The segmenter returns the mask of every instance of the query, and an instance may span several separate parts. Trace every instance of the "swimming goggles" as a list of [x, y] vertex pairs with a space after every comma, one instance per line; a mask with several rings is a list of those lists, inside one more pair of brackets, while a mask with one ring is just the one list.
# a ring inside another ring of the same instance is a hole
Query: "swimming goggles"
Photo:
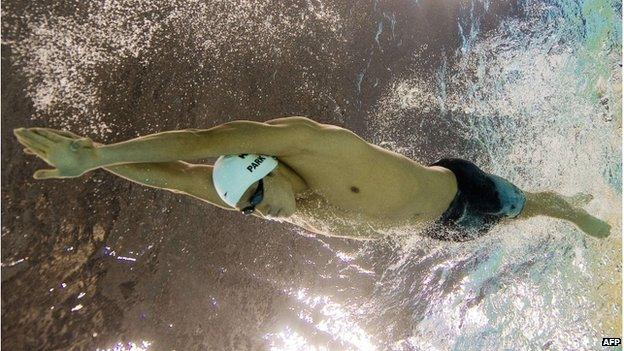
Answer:
[[252, 214], [255, 210], [255, 208], [263, 199], [263, 191], [264, 193], [263, 184], [263, 179], [259, 179], [258, 186], [255, 191], [252, 195], [250, 201], [250, 205], [245, 207], [241, 211], [243, 214], [248, 215]]

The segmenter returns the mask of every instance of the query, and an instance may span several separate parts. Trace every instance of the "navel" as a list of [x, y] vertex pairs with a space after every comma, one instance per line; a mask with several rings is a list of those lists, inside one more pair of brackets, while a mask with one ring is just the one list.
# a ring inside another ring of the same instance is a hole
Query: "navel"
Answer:
[[355, 193], [359, 193], [359, 191], [360, 191], [358, 187], [353, 186], [350, 188], [351, 192]]

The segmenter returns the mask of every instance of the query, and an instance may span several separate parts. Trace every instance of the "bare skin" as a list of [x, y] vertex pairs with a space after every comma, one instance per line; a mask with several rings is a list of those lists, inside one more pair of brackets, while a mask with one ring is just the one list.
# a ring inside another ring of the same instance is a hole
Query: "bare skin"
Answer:
[[[264, 179], [264, 199], [256, 208], [254, 216], [291, 223], [318, 234], [363, 239], [378, 239], [386, 230], [405, 226], [418, 227], [439, 218], [449, 206], [457, 191], [457, 182], [453, 172], [443, 167], [426, 167], [406, 157], [367, 142], [348, 130], [333, 125], [321, 124], [304, 117], [285, 117], [264, 122], [234, 121], [208, 129], [193, 129], [158, 133], [114, 144], [104, 145], [69, 132], [43, 128], [15, 129], [14, 133], [26, 152], [39, 157], [55, 168], [35, 171], [35, 179], [67, 178], [78, 177], [89, 171], [100, 168], [137, 183], [191, 196], [227, 210], [239, 210], [247, 205], [257, 185], [252, 183], [235, 208], [223, 203], [212, 184], [213, 165], [190, 164], [184, 161], [230, 154], [252, 153], [276, 156], [279, 166]], [[524, 209], [518, 218], [527, 219], [536, 216], [547, 216], [569, 221], [589, 235], [600, 238], [610, 235], [610, 225], [579, 208], [591, 200], [591, 195], [579, 194], [569, 198], [552, 192], [526, 193], [527, 201]]]

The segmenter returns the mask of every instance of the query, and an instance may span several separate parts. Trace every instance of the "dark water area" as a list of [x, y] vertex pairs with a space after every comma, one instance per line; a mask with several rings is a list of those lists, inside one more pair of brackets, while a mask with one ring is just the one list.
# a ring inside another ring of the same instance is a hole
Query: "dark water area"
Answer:
[[[399, 77], [416, 76], [433, 84], [441, 61], [451, 66], [478, 22], [478, 35], [485, 38], [503, 19], [524, 14], [513, 2], [428, 1], [318, 2], [282, 1], [262, 4], [182, 1], [156, 3], [140, 2], [89, 4], [69, 1], [37, 3], [9, 0], [2, 2], [2, 346], [8, 350], [92, 350], [96, 349], [205, 350], [269, 349], [272, 345], [266, 335], [288, 326], [315, 345], [334, 350], [357, 348], [336, 338], [332, 332], [312, 328], [299, 318], [292, 290], [303, 286], [331, 297], [334, 302], [365, 306], [396, 247], [391, 240], [373, 245], [352, 240], [306, 235], [285, 224], [263, 221], [218, 209], [191, 197], [140, 186], [99, 169], [76, 179], [34, 181], [33, 172], [48, 165], [24, 153], [12, 133], [13, 128], [39, 126], [69, 130], [107, 144], [167, 130], [207, 128], [236, 119], [263, 121], [279, 117], [299, 115], [348, 128], [370, 141], [376, 140], [377, 124], [372, 113], [385, 88]], [[400, 129], [418, 137], [410, 141], [421, 162], [466, 154], [476, 145], [459, 133], [451, 112], [436, 109], [418, 112], [421, 124], [400, 124]], [[362, 325], [379, 349], [389, 349], [394, 340], [406, 339], [422, 318], [426, 305], [407, 312], [382, 299], [388, 308]], [[347, 254], [365, 250], [367, 256], [345, 261], [336, 252]], [[386, 326], [386, 317], [403, 322]], [[34, 50], [49, 50], [49, 57]], [[427, 262], [416, 269], [427, 270]]]

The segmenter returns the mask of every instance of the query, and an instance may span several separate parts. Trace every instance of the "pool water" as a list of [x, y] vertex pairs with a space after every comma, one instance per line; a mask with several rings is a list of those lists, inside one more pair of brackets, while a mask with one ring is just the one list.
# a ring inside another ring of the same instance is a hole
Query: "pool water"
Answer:
[[[3, 107], [2, 344], [11, 349], [191, 350], [195, 349], [354, 350], [602, 350], [602, 337], [621, 337], [621, 124], [621, 2], [601, 0], [495, 1], [490, 0], [373, 2], [327, 1], [286, 2], [133, 0], [90, 3], [46, 1], [34, 4], [3, 1]], [[442, 157], [463, 157], [529, 191], [553, 190], [565, 195], [588, 192], [595, 198], [583, 208], [613, 225], [611, 237], [600, 240], [587, 236], [569, 223], [542, 217], [497, 226], [487, 235], [471, 242], [442, 242], [422, 237], [414, 230], [391, 231], [384, 240], [364, 242], [313, 235], [287, 224], [242, 217], [179, 194], [142, 187], [99, 170], [77, 179], [36, 181], [31, 174], [44, 163], [24, 155], [9, 131], [31, 125], [71, 130], [107, 144], [165, 130], [209, 127], [235, 119], [266, 120], [284, 115], [300, 115], [349, 128], [370, 141], [426, 164]]]

